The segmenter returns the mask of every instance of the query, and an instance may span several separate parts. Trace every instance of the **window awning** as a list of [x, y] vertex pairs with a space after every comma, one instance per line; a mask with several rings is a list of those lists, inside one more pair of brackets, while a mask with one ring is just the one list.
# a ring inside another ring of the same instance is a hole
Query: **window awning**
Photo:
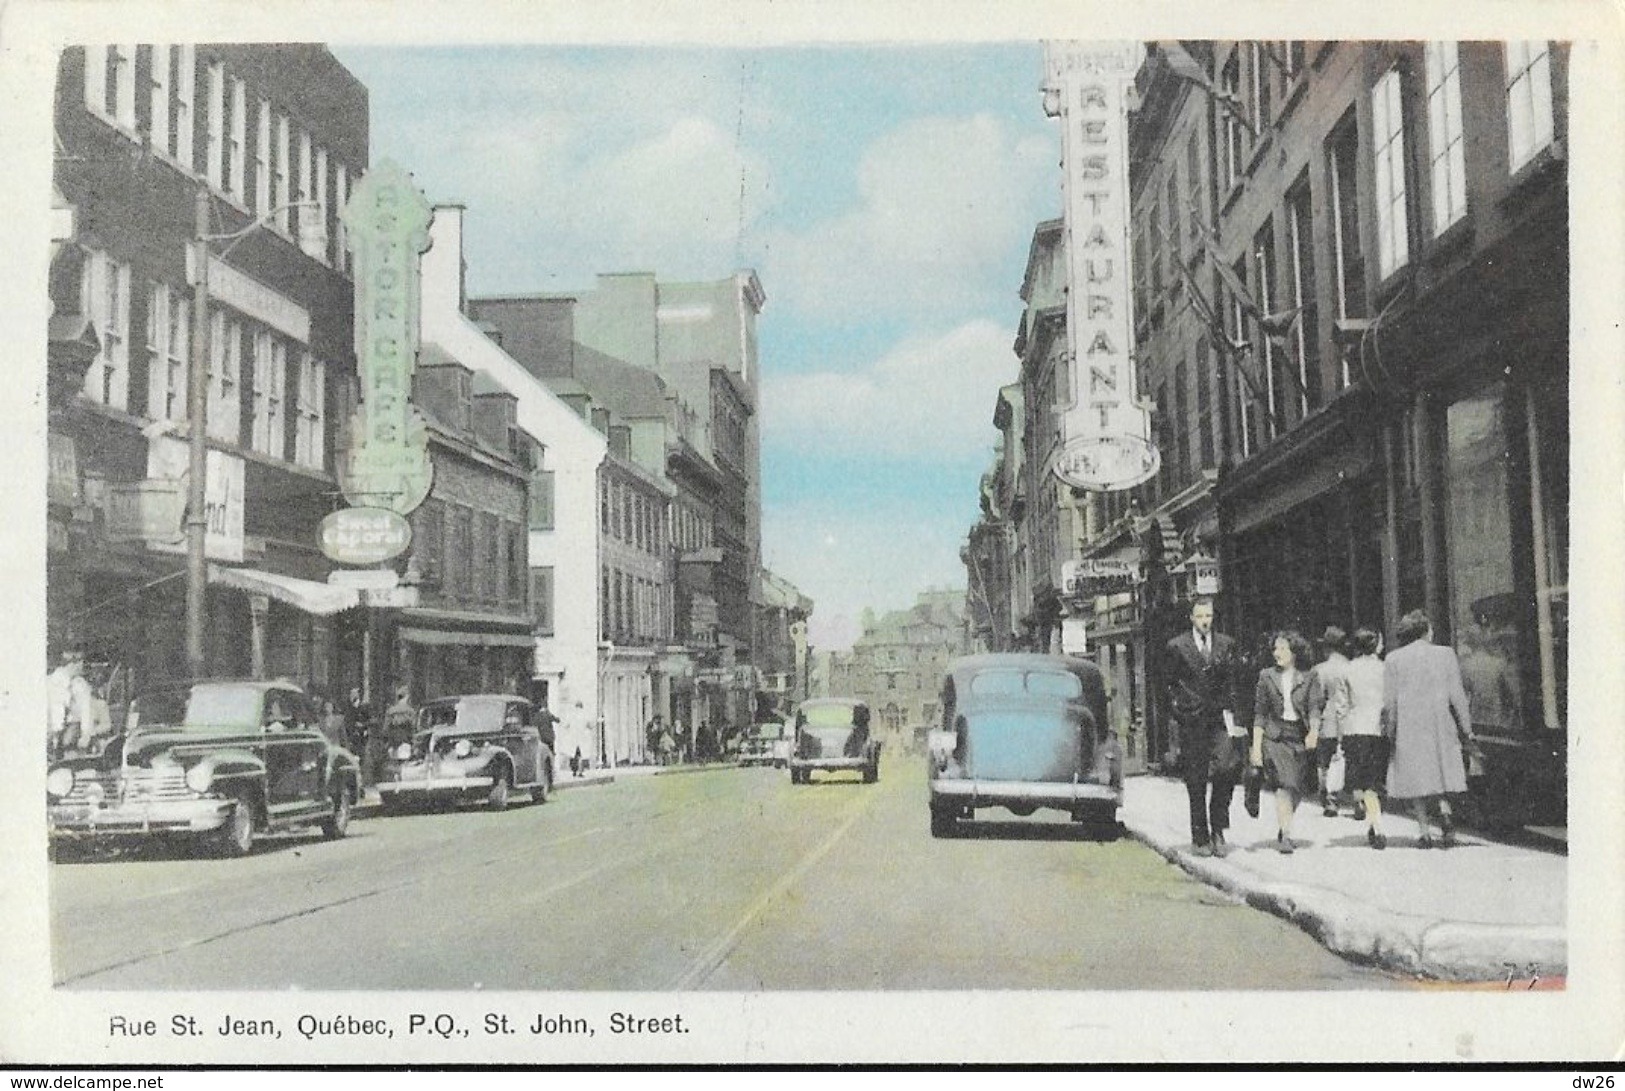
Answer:
[[356, 588], [339, 586], [272, 573], [261, 570], [210, 565], [207, 570], [209, 583], [255, 594], [262, 594], [314, 615], [328, 616], [360, 604], [359, 593]]
[[479, 631], [455, 631], [401, 626], [396, 633], [404, 641], [426, 645], [451, 645], [493, 647], [515, 647], [534, 648], [535, 636], [522, 633]]

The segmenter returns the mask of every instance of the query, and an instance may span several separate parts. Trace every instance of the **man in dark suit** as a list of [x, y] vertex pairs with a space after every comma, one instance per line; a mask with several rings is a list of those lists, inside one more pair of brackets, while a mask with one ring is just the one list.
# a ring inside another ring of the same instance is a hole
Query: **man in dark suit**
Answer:
[[1246, 732], [1235, 722], [1237, 661], [1233, 639], [1213, 631], [1213, 606], [1211, 598], [1197, 597], [1190, 610], [1191, 627], [1166, 645], [1164, 681], [1181, 757], [1182, 772], [1189, 798], [1192, 841], [1198, 855], [1225, 855], [1227, 848], [1225, 837], [1233, 792], [1242, 772], [1241, 740]]

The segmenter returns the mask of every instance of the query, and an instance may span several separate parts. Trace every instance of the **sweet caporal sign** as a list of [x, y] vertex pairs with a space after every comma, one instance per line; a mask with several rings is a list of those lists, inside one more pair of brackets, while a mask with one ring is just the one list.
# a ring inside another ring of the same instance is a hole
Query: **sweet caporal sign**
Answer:
[[1045, 113], [1060, 118], [1063, 131], [1063, 187], [1068, 279], [1067, 311], [1068, 363], [1072, 401], [1061, 416], [1061, 442], [1053, 464], [1054, 472], [1069, 485], [1099, 491], [1128, 489], [1156, 475], [1160, 459], [1152, 439], [1150, 409], [1138, 399], [1133, 355], [1127, 110], [1132, 81], [1143, 57], [1143, 46], [1133, 42], [1050, 42], [1045, 42]]

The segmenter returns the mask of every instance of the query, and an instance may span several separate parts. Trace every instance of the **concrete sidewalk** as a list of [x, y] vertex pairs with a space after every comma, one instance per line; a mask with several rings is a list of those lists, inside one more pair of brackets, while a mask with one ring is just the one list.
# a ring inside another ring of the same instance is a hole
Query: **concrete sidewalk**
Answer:
[[1416, 823], [1406, 816], [1384, 813], [1382, 823], [1389, 847], [1375, 851], [1366, 842], [1366, 824], [1348, 817], [1324, 818], [1318, 805], [1301, 804], [1293, 820], [1293, 854], [1277, 852], [1274, 799], [1265, 791], [1258, 819], [1247, 816], [1238, 787], [1231, 814], [1230, 853], [1222, 858], [1195, 856], [1190, 838], [1188, 797], [1182, 781], [1150, 775], [1127, 779], [1123, 820], [1131, 834], [1198, 879], [1297, 924], [1329, 949], [1348, 958], [1430, 978], [1461, 981], [1566, 977], [1567, 856], [1558, 853], [1497, 843], [1465, 833], [1451, 849], [1420, 850]]

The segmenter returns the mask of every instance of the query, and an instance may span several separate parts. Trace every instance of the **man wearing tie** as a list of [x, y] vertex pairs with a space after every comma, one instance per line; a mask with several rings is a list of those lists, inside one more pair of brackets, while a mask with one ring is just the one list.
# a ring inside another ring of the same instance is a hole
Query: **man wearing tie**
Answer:
[[1213, 632], [1213, 606], [1211, 598], [1199, 597], [1192, 603], [1189, 629], [1167, 643], [1164, 680], [1181, 756], [1182, 773], [1189, 797], [1192, 840], [1196, 854], [1224, 856], [1228, 847], [1225, 840], [1232, 794], [1242, 772], [1241, 742], [1246, 733], [1234, 717], [1236, 664], [1234, 642], [1227, 636]]

